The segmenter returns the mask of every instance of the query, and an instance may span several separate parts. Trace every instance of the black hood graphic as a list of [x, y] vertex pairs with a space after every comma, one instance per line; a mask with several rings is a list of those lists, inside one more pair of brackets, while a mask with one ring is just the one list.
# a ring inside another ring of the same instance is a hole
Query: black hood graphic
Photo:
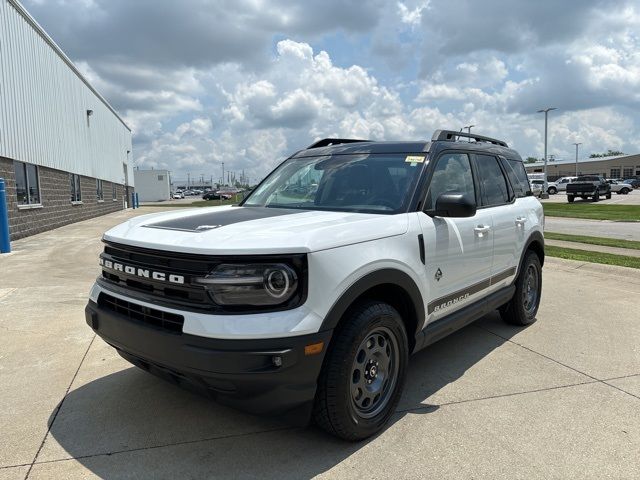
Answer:
[[148, 224], [144, 226], [148, 228], [154, 228], [192, 232], [204, 232], [212, 229], [219, 228], [232, 224], [273, 217], [302, 213], [302, 210], [294, 209], [271, 208], [263, 207], [234, 207], [227, 210], [210, 212]]

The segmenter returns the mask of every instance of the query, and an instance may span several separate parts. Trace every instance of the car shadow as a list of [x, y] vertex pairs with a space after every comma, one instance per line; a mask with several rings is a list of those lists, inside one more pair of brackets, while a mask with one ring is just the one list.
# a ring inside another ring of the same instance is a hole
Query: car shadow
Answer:
[[[70, 392], [50, 417], [50, 433], [55, 442], [47, 441], [38, 461], [48, 461], [72, 457], [100, 478], [312, 478], [330, 469], [369, 444], [376, 441], [377, 437], [355, 443], [349, 443], [333, 437], [312, 426], [303, 428], [289, 426], [276, 420], [251, 416], [220, 405], [210, 399], [168, 383], [136, 368], [128, 368], [89, 382]], [[409, 413], [429, 415], [439, 408], [437, 397], [445, 389], [455, 389], [454, 383], [472, 367], [504, 343], [507, 337], [520, 332], [521, 328], [501, 329], [501, 337], [490, 333], [483, 327], [499, 321], [497, 313], [492, 313], [480, 321], [459, 331], [418, 353], [412, 357], [404, 394], [387, 430]]]

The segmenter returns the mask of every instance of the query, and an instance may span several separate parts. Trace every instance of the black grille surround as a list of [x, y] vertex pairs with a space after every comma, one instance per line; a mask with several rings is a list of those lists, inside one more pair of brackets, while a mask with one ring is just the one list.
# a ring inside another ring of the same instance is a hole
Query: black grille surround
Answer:
[[[183, 283], [178, 283], [144, 277], [122, 271], [116, 271], [103, 265], [102, 274], [98, 281], [100, 285], [119, 294], [160, 306], [201, 313], [224, 314], [238, 314], [280, 311], [293, 309], [305, 302], [307, 294], [308, 276], [306, 254], [264, 255], [227, 255], [213, 256], [156, 250], [105, 241], [104, 251], [100, 256], [102, 262], [115, 262], [138, 269], [161, 273], [183, 277]], [[298, 289], [292, 297], [284, 304], [272, 306], [224, 306], [216, 304], [203, 285], [194, 281], [207, 275], [217, 266], [224, 263], [285, 263], [296, 271], [299, 279]]]
[[101, 292], [98, 298], [98, 305], [105, 309], [121, 315], [132, 321], [135, 321], [173, 333], [181, 334], [184, 323], [184, 316], [147, 307], [125, 300]]

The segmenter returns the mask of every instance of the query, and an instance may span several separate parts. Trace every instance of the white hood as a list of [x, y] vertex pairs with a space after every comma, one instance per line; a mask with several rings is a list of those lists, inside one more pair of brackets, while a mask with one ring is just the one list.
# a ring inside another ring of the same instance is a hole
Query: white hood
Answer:
[[137, 217], [113, 228], [104, 234], [104, 240], [147, 248], [189, 253], [210, 254], [264, 254], [313, 252], [403, 234], [408, 230], [408, 219], [406, 213], [394, 215], [320, 211], [307, 211], [258, 207], [241, 207], [223, 206], [166, 212]]

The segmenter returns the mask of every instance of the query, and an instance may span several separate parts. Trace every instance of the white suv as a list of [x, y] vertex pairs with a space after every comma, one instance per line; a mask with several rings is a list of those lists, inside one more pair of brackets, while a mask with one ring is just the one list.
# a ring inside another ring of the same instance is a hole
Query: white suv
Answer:
[[202, 208], [139, 216], [104, 234], [105, 249], [100, 258], [102, 273], [92, 289], [86, 311], [86, 322], [127, 360], [145, 370], [176, 382], [198, 386], [226, 404], [255, 413], [283, 414], [300, 424], [313, 418], [320, 427], [349, 441], [365, 438], [381, 430], [394, 412], [402, 391], [410, 355], [497, 308], [507, 322], [522, 326], [534, 322], [540, 299], [544, 250], [542, 205], [532, 196], [521, 157], [503, 142], [480, 136], [437, 130], [430, 142], [380, 142], [324, 139], [295, 154], [274, 170], [239, 206]]

